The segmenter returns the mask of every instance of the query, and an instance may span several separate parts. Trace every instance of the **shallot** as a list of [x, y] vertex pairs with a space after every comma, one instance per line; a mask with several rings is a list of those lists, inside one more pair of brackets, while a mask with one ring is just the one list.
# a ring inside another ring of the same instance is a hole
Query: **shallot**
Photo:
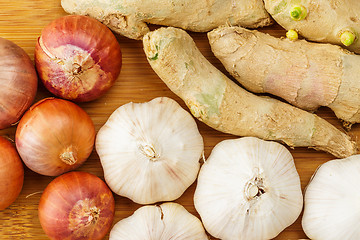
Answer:
[[6, 128], [17, 122], [25, 111], [30, 107], [35, 97], [37, 90], [37, 84], [38, 80], [35, 68], [30, 58], [22, 48], [9, 40], [0, 37], [0, 116], [0, 129]]
[[71, 172], [62, 175], [54, 179], [45, 189], [40, 199], [39, 206], [39, 217], [41, 225], [46, 234], [52, 239], [57, 239], [61, 240], [66, 239], [78, 240], [83, 239], [90, 239], [94, 240], [101, 239], [105, 236], [110, 229], [112, 224], [115, 210], [115, 203], [112, 193], [105, 183], [99, 178], [92, 174], [84, 172]]
[[88, 158], [92, 151], [95, 139], [95, 129], [92, 121], [88, 114], [81, 108], [75, 104], [65, 100], [53, 98], [46, 98], [33, 105], [24, 115], [19, 123], [15, 136], [16, 146], [23, 161], [33, 171], [43, 175], [56, 176], [68, 171], [73, 170], [78, 167]]
[[0, 211], [6, 208], [14, 202], [20, 193], [23, 185], [24, 176], [24, 172], [23, 165], [19, 156], [14, 146], [7, 140], [3, 137], [0, 136]]
[[122, 56], [120, 46], [116, 38], [110, 30], [104, 25], [98, 21], [92, 18], [84, 16], [68, 15], [55, 20], [44, 28], [35, 48], [35, 61], [37, 70], [40, 78], [47, 89], [58, 97], [80, 102], [90, 101], [96, 99], [105, 93], [115, 82], [120, 73], [122, 62]]

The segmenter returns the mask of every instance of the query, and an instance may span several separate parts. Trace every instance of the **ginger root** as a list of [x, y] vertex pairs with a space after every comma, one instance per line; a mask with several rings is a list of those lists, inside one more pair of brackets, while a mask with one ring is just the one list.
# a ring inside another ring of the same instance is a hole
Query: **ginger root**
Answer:
[[142, 39], [143, 35], [150, 31], [146, 23], [178, 27], [197, 32], [207, 32], [221, 25], [227, 24], [235, 26], [240, 26], [253, 28], [270, 25], [273, 21], [266, 11], [262, 0], [183, 0], [134, 0], [130, 1], [120, 0], [62, 0], [61, 4], [64, 10], [70, 14], [87, 15], [92, 17], [102, 22], [115, 32], [133, 39]]
[[278, 23], [287, 30], [296, 29], [300, 35], [312, 41], [336, 44], [348, 49], [356, 53], [360, 53], [360, 42], [358, 39], [360, 31], [360, 0], [318, 0], [314, 1], [306, 0], [300, 0], [296, 1], [290, 0], [264, 0], [265, 7], [274, 19]]
[[322, 106], [326, 106], [332, 109], [337, 117], [351, 124], [360, 122], [360, 57], [338, 46], [329, 44], [310, 43], [304, 40], [293, 41], [277, 38], [261, 32], [253, 31], [238, 27], [220, 27], [208, 33], [209, 40], [213, 53], [223, 64], [229, 73], [247, 89], [257, 93], [270, 93], [280, 97], [300, 108], [313, 111]]
[[145, 35], [143, 39], [144, 50], [151, 66], [158, 75], [173, 92], [184, 100], [193, 115], [209, 126], [220, 131], [240, 136], [252, 136], [268, 140], [275, 140], [283, 142], [292, 147], [308, 147], [326, 151], [337, 157], [346, 157], [356, 153], [356, 144], [351, 141], [349, 136], [345, 134], [323, 119], [315, 115], [282, 102], [268, 97], [260, 97], [248, 92], [237, 85], [212, 65], [201, 53], [190, 36], [183, 30], [170, 27], [156, 30]]

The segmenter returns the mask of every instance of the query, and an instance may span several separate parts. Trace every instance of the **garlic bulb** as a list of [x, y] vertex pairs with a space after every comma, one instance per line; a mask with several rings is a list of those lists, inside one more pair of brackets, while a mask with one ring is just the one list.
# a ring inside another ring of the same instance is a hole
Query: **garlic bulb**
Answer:
[[320, 166], [312, 178], [306, 189], [305, 196], [304, 212], [302, 220], [303, 229], [307, 236], [312, 239], [326, 240], [339, 239], [360, 239], [360, 228], [359, 224], [360, 214], [360, 196], [359, 192], [360, 172], [360, 155], [355, 155], [344, 159], [329, 161]]
[[202, 138], [199, 132], [195, 121], [189, 113], [181, 108], [179, 104], [170, 98], [161, 97], [145, 103], [128, 103], [118, 108], [99, 131], [97, 135], [96, 146], [104, 172], [105, 179], [112, 191], [119, 195], [127, 197], [137, 203], [148, 204], [160, 201], [171, 201], [180, 197], [183, 193], [196, 179], [200, 166], [199, 160], [202, 155], [204, 147]]
[[155, 206], [144, 206], [135, 211], [133, 215], [116, 223], [111, 231], [109, 240], [170, 240], [209, 240], [199, 219], [191, 214], [182, 206], [176, 203], [165, 203]]
[[195, 207], [200, 215], [206, 230], [215, 237], [226, 240], [242, 239], [251, 240], [269, 239], [273, 238], [297, 219], [302, 209], [303, 202], [299, 176], [296, 170], [292, 156], [288, 150], [279, 143], [266, 141], [251, 137], [223, 141], [216, 145], [208, 159], [200, 171], [194, 198]]

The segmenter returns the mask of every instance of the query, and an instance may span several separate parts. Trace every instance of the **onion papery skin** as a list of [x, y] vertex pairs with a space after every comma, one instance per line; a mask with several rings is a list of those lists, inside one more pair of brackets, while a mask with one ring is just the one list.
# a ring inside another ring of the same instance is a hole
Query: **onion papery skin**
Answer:
[[21, 157], [27, 167], [40, 174], [50, 176], [57, 176], [65, 172], [73, 170], [80, 166], [89, 156], [93, 149], [95, 137], [95, 130], [93, 122], [87, 113], [81, 108], [74, 103], [66, 100], [51, 98], [46, 98], [33, 105], [23, 116], [18, 125], [15, 136], [16, 146]]
[[30, 58], [22, 48], [9, 40], [0, 37], [0, 130], [9, 127], [17, 122], [25, 111], [30, 107], [34, 100], [37, 90], [37, 86], [38, 80], [35, 68]]
[[105, 25], [94, 19], [86, 16], [68, 15], [55, 20], [45, 27], [42, 31], [41, 36], [38, 40], [35, 49], [35, 64], [40, 78], [45, 86], [50, 92], [59, 97], [78, 102], [85, 102], [94, 100], [98, 98], [102, 95], [114, 84], [120, 73], [122, 64], [122, 56], [120, 46], [115, 36]]
[[0, 210], [4, 209], [11, 205], [16, 199], [20, 193], [23, 185], [24, 177], [24, 171], [22, 162], [14, 146], [9, 141], [4, 138], [0, 136]]
[[105, 183], [99, 178], [92, 174], [84, 172], [71, 172], [62, 175], [54, 179], [45, 189], [40, 199], [38, 211], [40, 223], [43, 229], [50, 239], [57, 239], [62, 240], [69, 239], [73, 240], [82, 239], [90, 239], [94, 240], [103, 238], [111, 228], [114, 216], [115, 208], [115, 202], [112, 193]]

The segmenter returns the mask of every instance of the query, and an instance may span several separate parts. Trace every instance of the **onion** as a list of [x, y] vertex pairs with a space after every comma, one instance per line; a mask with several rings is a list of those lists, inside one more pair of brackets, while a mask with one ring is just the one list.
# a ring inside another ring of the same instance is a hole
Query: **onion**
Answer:
[[105, 183], [98, 177], [89, 173], [81, 172], [71, 172], [60, 176], [53, 180], [45, 189], [40, 199], [38, 212], [41, 225], [46, 234], [52, 239], [102, 239], [110, 229], [113, 221], [115, 206], [115, 202], [112, 193]]
[[18, 121], [24, 112], [29, 108], [35, 97], [37, 89], [37, 77], [34, 65], [29, 57], [24, 50], [12, 42], [3, 38], [0, 38], [0, 130], [10, 126]]
[[18, 154], [15, 148], [9, 141], [4, 138], [0, 136], [0, 210], [4, 209], [11, 205], [16, 199], [20, 193], [23, 185], [24, 175], [24, 171], [22, 163]]
[[90, 101], [99, 97], [107, 91], [114, 83], [120, 73], [122, 62], [121, 50], [116, 38], [110, 30], [106, 26], [94, 19], [86, 16], [69, 15], [55, 20], [44, 28], [35, 48], [35, 62], [40, 78], [48, 90], [58, 97], [80, 102]]
[[64, 100], [53, 98], [48, 98], [40, 101], [31, 107], [24, 115], [20, 121], [15, 136], [16, 146], [20, 155], [27, 167], [40, 174], [51, 176], [56, 176], [79, 167], [90, 155], [94, 146], [95, 132], [93, 123], [87, 113], [74, 103]]

